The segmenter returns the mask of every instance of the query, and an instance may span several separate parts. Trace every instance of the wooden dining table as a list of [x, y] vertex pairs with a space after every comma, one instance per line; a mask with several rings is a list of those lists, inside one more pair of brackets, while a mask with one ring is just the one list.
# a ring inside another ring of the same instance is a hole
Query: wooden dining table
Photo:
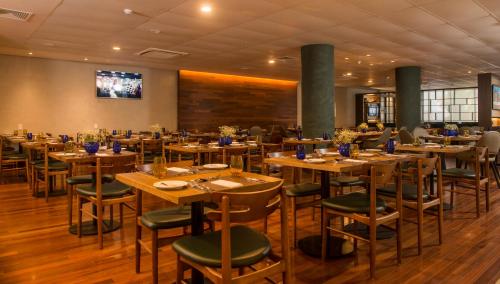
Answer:
[[[480, 140], [482, 136], [483, 135], [472, 135], [466, 136], [461, 135], [457, 136], [450, 136], [450, 139], [452, 143], [454, 142], [458, 144], [476, 142]], [[430, 141], [434, 142], [443, 143], [445, 139], [448, 136], [438, 135], [429, 135], [425, 136], [420, 137], [426, 141]]]
[[304, 138], [300, 140], [296, 138], [290, 138], [288, 139], [284, 139], [283, 142], [283, 148], [287, 145], [297, 146], [298, 145], [312, 145], [313, 150], [314, 149], [319, 145], [325, 145], [333, 143], [333, 140], [329, 139], [315, 138], [314, 139], [310, 138]]
[[[158, 178], [154, 176], [143, 172], [125, 173], [116, 175], [116, 179], [121, 182], [137, 189], [136, 208], [136, 221], [142, 214], [142, 194], [147, 193], [176, 205], [180, 205], [191, 204], [191, 231], [192, 235], [199, 235], [203, 234], [203, 222], [204, 218], [203, 214], [204, 202], [211, 202], [211, 193], [223, 191], [254, 191], [267, 189], [280, 183], [282, 179], [246, 172], [242, 172], [240, 176], [233, 176], [230, 170], [212, 170], [200, 172], [192, 174], [175, 175]], [[153, 184], [163, 180], [179, 180], [188, 182], [188, 186], [179, 190], [166, 190], [156, 188]], [[211, 183], [215, 180], [224, 180], [238, 183], [241, 185], [233, 188], [224, 187]], [[193, 269], [191, 279], [192, 283], [204, 283], [203, 276], [200, 272]]]
[[[198, 165], [205, 164], [206, 161], [211, 161], [211, 155], [214, 153], [220, 153], [225, 148], [229, 149], [232, 147], [246, 147], [250, 150], [254, 149], [258, 149], [259, 146], [256, 144], [236, 144], [228, 145], [221, 147], [216, 145], [204, 144], [187, 144], [185, 145], [179, 144], [164, 145], [164, 150], [167, 150], [171, 152], [175, 152], [183, 154], [192, 154], [198, 156]], [[209, 155], [208, 159], [204, 158], [205, 153]], [[194, 158], [192, 162], [195, 162]]]
[[[414, 156], [407, 154], [388, 154], [380, 152], [360, 153], [359, 159], [351, 159], [345, 158], [339, 155], [329, 155], [320, 157], [326, 161], [320, 163], [308, 162], [308, 159], [302, 160], [297, 159], [294, 154], [280, 157], [266, 158], [263, 162], [268, 165], [278, 165], [295, 168], [316, 170], [320, 172], [321, 176], [321, 198], [325, 199], [330, 197], [330, 173], [340, 174], [341, 173], [350, 172], [363, 169], [365, 167], [378, 163], [401, 161], [410, 161]], [[298, 247], [307, 254], [314, 257], [321, 257], [321, 235], [313, 235], [299, 240]], [[340, 257], [342, 256], [333, 251], [328, 252], [330, 258]], [[363, 230], [359, 225], [359, 230]], [[340, 238], [338, 241], [342, 241]]]
[[[116, 154], [110, 149], [100, 151], [95, 154], [89, 154], [84, 150], [80, 149], [76, 149], [75, 152], [51, 152], [47, 155], [51, 158], [68, 164], [68, 172], [70, 177], [76, 175], [76, 164], [83, 163], [90, 163], [94, 164], [99, 157], [110, 157], [137, 156], [137, 153], [123, 150], [118, 154]], [[95, 218], [91, 221], [86, 221], [82, 223], [82, 229], [81, 231], [83, 235], [97, 235], [97, 224]], [[103, 226], [103, 232], [106, 233], [117, 230], [121, 224], [117, 221], [103, 220], [110, 226]], [[68, 200], [68, 213], [70, 212], [70, 208], [73, 204], [73, 191], [69, 189], [67, 190]], [[69, 224], [69, 232], [76, 235], [77, 231], [76, 224]], [[97, 209], [94, 204], [92, 208], [95, 216], [97, 213]]]

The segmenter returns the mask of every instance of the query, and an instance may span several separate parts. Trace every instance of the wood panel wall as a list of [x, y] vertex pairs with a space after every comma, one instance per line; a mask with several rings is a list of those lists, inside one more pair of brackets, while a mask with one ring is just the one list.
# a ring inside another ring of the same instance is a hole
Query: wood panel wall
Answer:
[[215, 131], [220, 125], [237, 125], [243, 128], [249, 128], [255, 125], [268, 129], [273, 124], [279, 124], [286, 126], [296, 123], [297, 115], [297, 82], [291, 81], [267, 79], [219, 74], [181, 70], [179, 74], [178, 97], [178, 129], [197, 129], [201, 131]]

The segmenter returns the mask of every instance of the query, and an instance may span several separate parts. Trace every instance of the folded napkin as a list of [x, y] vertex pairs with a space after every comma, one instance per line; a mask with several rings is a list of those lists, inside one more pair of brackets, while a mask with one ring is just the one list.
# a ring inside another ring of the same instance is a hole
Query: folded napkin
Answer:
[[184, 168], [174, 167], [168, 167], [167, 170], [168, 171], [179, 173], [184, 173], [189, 172], [189, 170]]
[[366, 163], [369, 161], [363, 160], [349, 159], [345, 159], [342, 161], [346, 162], [361, 163]]
[[210, 183], [224, 187], [230, 188], [234, 188], [243, 186], [243, 184], [235, 182], [224, 180], [215, 180]]

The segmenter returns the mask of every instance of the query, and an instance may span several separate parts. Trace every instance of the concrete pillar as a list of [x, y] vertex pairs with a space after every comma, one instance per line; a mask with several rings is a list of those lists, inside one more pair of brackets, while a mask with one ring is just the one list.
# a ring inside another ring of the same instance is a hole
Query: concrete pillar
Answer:
[[301, 47], [301, 55], [302, 77], [301, 81], [302, 91], [302, 125], [304, 137], [311, 138], [320, 137], [324, 131], [332, 134], [335, 125], [334, 118], [334, 46], [327, 44], [313, 44]]
[[395, 69], [396, 89], [396, 123], [398, 128], [405, 126], [411, 131], [421, 124], [421, 103], [420, 99], [421, 77], [421, 68], [417, 66], [410, 66], [406, 67], [400, 67]]

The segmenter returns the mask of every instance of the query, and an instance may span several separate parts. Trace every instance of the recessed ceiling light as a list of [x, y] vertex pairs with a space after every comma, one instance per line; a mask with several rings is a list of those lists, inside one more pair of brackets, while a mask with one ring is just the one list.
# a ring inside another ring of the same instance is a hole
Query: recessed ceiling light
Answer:
[[162, 32], [158, 29], [150, 29], [149, 31], [152, 33], [156, 34], [160, 34], [158, 33]]
[[386, 76], [386, 79], [390, 79], [390, 76]]
[[203, 4], [200, 9], [201, 12], [206, 13], [211, 13], [212, 11], [212, 6], [209, 4]]
[[372, 55], [370, 54], [366, 54], [367, 57], [370, 57]]
[[375, 64], [371, 63], [368, 65], [372, 66]]
[[350, 72], [346, 73], [346, 76], [351, 76], [352, 74], [353, 73]]
[[393, 63], [397, 60], [392, 60], [389, 62]]
[[28, 55], [33, 55], [33, 53], [32, 52], [28, 52]]
[[113, 46], [112, 49], [116, 51], [120, 51], [122, 49], [118, 46]]
[[123, 9], [123, 14], [128, 15], [132, 15], [134, 12], [134, 10], [128, 8], [124, 8], [126, 9]]
[[369, 81], [368, 79], [368, 83], [373, 83], [373, 80], [370, 79]]
[[345, 60], [349, 60], [349, 57], [345, 57]]
[[273, 59], [271, 59], [269, 60], [268, 61], [269, 64], [274, 64], [275, 62], [275, 60]]
[[470, 70], [466, 72], [469, 74], [471, 74], [473, 72]]
[[88, 58], [86, 57], [85, 56], [84, 61], [88, 61]]
[[361, 64], [362, 62], [363, 61], [359, 60], [358, 59], [357, 64]]

